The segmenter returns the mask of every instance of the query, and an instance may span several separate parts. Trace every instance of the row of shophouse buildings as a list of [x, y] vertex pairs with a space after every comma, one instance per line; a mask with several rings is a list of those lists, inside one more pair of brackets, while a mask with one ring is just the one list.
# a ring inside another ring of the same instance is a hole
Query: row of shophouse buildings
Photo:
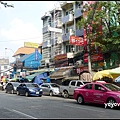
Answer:
[[[74, 44], [73, 40], [76, 40], [83, 41], [85, 35], [84, 28], [80, 29], [77, 25], [78, 21], [83, 17], [82, 9], [84, 4], [90, 4], [93, 2], [91, 1], [64, 1], [60, 2], [59, 0], [59, 5], [54, 7], [56, 8], [46, 12], [41, 18], [43, 22], [42, 35], [43, 33], [43, 40], [42, 44], [38, 45], [37, 47], [25, 46], [21, 48], [20, 47], [13, 56], [14, 57], [16, 58], [16, 63], [12, 63], [15, 71], [16, 67], [20, 69], [26, 69], [30, 71], [35, 70], [46, 72], [50, 73], [54, 71], [54, 73], [47, 75], [52, 79], [61, 79], [70, 77], [75, 79], [79, 79], [79, 74], [83, 71], [88, 71], [88, 61], [86, 61], [86, 57], [84, 53], [84, 46], [79, 44]], [[114, 54], [116, 53], [112, 53], [109, 56], [109, 62], [106, 62], [105, 57], [106, 59], [106, 55], [101, 57], [96, 52], [96, 54], [92, 56], [92, 71], [96, 71], [109, 68], [114, 66], [118, 66], [118, 60], [117, 55]], [[72, 77], [76, 75], [76, 78]], [[110, 57], [111, 56], [116, 56], [114, 57]], [[33, 54], [31, 53], [34, 52]]]

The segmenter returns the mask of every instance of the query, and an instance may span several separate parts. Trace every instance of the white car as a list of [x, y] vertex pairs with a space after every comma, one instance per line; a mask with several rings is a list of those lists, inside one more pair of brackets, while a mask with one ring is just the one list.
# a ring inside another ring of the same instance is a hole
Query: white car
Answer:
[[56, 95], [60, 95], [59, 86], [58, 84], [54, 83], [44, 83], [40, 85], [40, 89], [41, 87], [43, 91], [43, 95], [50, 95], [51, 96]]

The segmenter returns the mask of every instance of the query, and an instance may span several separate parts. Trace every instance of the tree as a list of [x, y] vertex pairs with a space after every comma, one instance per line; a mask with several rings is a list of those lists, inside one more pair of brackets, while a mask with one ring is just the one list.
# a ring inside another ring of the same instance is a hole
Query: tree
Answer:
[[[95, 6], [95, 4], [89, 4], [91, 5], [85, 4], [83, 7], [83, 13], [85, 12], [87, 17], [86, 18], [80, 18], [82, 19], [78, 21], [77, 26], [79, 26], [79, 28], [83, 28], [83, 27], [87, 29], [88, 27], [88, 25], [90, 25], [92, 29], [90, 32], [90, 34], [87, 34], [87, 38], [91, 41], [91, 44], [94, 40], [94, 45], [91, 47], [96, 47], [94, 46], [101, 47], [102, 49], [102, 51], [112, 51], [110, 50], [116, 51], [120, 50], [120, 2], [116, 1], [99, 1], [96, 7], [96, 9], [94, 9], [94, 16], [92, 21], [91, 22], [91, 17], [93, 13], [93, 9]], [[99, 30], [100, 26], [102, 26], [102, 34]]]
[[0, 1], [0, 4], [3, 4], [5, 8], [6, 7], [13, 7], [14, 9], [14, 6], [12, 5], [10, 5], [4, 2]]

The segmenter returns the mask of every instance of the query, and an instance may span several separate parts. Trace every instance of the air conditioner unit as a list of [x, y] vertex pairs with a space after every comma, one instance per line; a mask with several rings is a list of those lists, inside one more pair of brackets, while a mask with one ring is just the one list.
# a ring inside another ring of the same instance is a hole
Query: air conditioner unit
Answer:
[[70, 34], [71, 35], [75, 35], [75, 31], [72, 29], [69, 30]]
[[77, 62], [76, 60], [76, 65], [82, 65], [82, 61], [84, 60], [78, 60]]

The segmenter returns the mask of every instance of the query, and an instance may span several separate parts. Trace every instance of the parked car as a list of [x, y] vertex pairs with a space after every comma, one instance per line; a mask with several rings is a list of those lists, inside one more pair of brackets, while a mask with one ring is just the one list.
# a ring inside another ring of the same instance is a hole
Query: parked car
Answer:
[[112, 105], [112, 103], [120, 103], [120, 87], [117, 86], [111, 83], [101, 82], [90, 82], [92, 83], [88, 83], [84, 85], [81, 87], [75, 89], [74, 92], [74, 99], [77, 100], [78, 103], [81, 104], [85, 103], [86, 102], [92, 103], [103, 104], [108, 104], [108, 103]]
[[59, 85], [55, 83], [44, 83], [40, 85], [40, 88], [42, 88], [43, 92], [44, 95], [48, 95], [52, 96], [55, 95], [59, 95], [60, 94], [59, 89]]
[[8, 82], [4, 87], [5, 93], [12, 93], [12, 94], [16, 93], [16, 90], [17, 86], [21, 83], [17, 82]]
[[25, 95], [26, 97], [31, 96], [40, 96], [41, 98], [42, 94], [42, 89], [37, 85], [39, 84], [33, 83], [19, 83], [21, 84], [17, 87], [16, 92], [17, 90], [17, 95]]
[[73, 96], [74, 92], [74, 89], [78, 87], [82, 86], [87, 83], [91, 83], [90, 82], [81, 80], [72, 80], [70, 81], [69, 81], [68, 85], [60, 85], [60, 93], [64, 98], [68, 98], [69, 96]]

